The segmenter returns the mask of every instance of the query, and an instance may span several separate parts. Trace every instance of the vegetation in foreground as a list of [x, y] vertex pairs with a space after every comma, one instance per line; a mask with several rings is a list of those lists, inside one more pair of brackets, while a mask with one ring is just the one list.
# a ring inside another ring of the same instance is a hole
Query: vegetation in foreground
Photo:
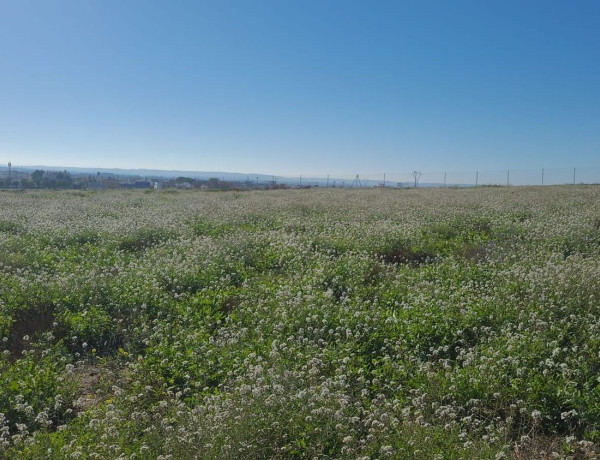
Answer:
[[251, 458], [595, 458], [600, 453], [600, 189], [594, 186], [460, 190], [310, 190], [212, 193], [152, 191], [0, 193], [0, 458], [246, 459]]

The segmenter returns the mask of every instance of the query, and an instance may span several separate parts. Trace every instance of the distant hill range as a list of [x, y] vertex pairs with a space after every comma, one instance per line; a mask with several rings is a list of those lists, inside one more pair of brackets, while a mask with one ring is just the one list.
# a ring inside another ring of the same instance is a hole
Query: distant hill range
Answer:
[[[30, 166], [13, 166], [13, 170], [26, 171], [30, 172], [35, 170], [54, 171], [67, 171], [71, 174], [76, 175], [96, 175], [96, 174], [134, 177], [158, 179], [163, 178], [169, 178], [186, 177], [205, 180], [211, 178], [217, 178], [222, 180], [237, 181], [254, 180], [258, 177], [260, 181], [272, 180], [273, 175], [257, 174], [250, 174], [219, 172], [194, 171], [172, 170], [138, 169], [102, 168], [79, 167], [58, 166], [34, 165]], [[7, 169], [5, 167], [0, 169]]]
[[[141, 169], [101, 168], [39, 165], [17, 166], [13, 165], [12, 170], [16, 172], [30, 173], [36, 170], [53, 171], [67, 171], [74, 176], [94, 176], [122, 178], [127, 178], [156, 181], [173, 179], [183, 177], [204, 181], [213, 178], [224, 181], [243, 183], [251, 182], [258, 184], [284, 184], [291, 187], [305, 186], [310, 187], [318, 186], [343, 187], [347, 188], [354, 187], [368, 188], [382, 186], [381, 180], [370, 180], [366, 178], [361, 178], [359, 183], [355, 183], [353, 179], [335, 177], [323, 178], [325, 177], [286, 176], [270, 175], [258, 173], [242, 173], [215, 171], [193, 171], [175, 170]], [[413, 184], [409, 181], [400, 183], [388, 181], [386, 187], [401, 187], [410, 188]], [[441, 183], [428, 183], [420, 182], [418, 187], [443, 187]], [[451, 186], [471, 186], [466, 184], [447, 184]], [[0, 166], [0, 171], [7, 172], [7, 166]]]

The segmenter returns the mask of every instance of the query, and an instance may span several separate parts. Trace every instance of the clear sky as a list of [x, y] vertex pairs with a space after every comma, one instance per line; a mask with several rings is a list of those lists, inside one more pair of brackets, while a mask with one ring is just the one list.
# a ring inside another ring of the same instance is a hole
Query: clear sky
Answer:
[[0, 0], [0, 162], [18, 165], [40, 165], [172, 169], [280, 174], [370, 173], [408, 171], [460, 171], [515, 168], [600, 167], [600, 1], [584, 1], [308, 1], [182, 1]]

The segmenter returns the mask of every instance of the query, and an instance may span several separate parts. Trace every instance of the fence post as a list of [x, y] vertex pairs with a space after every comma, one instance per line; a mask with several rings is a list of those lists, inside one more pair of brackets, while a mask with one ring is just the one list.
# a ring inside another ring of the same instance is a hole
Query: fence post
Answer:
[[476, 175], [475, 186], [477, 189], [478, 185], [478, 171], [476, 171]]
[[542, 187], [544, 184], [544, 170], [542, 167], [541, 183]]
[[573, 185], [575, 185], [576, 181], [576, 168], [573, 168]]
[[510, 170], [507, 170], [507, 184], [505, 185], [510, 186]]
[[444, 180], [443, 185], [445, 189], [446, 186], [446, 172], [444, 172]]

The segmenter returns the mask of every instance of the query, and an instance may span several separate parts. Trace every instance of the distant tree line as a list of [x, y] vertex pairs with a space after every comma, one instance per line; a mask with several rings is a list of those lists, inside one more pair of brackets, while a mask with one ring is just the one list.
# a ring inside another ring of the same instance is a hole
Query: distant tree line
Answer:
[[36, 170], [27, 177], [12, 178], [6, 177], [0, 180], [0, 187], [6, 188], [10, 186], [14, 187], [18, 185], [20, 188], [27, 189], [41, 188], [46, 189], [57, 189], [72, 188], [73, 184], [73, 180], [70, 174], [66, 171], [53, 172], [41, 170]]
[[139, 178], [112, 176], [108, 177], [102, 177], [99, 172], [95, 175], [77, 175], [73, 176], [67, 171], [46, 171], [39, 169], [29, 173], [15, 170], [10, 178], [7, 173], [0, 178], [0, 189], [10, 188], [17, 189], [92, 189], [96, 190], [105, 189], [125, 188], [148, 189], [155, 188], [159, 189], [168, 188], [214, 190], [236, 190], [289, 188], [286, 184], [277, 184], [275, 180], [266, 182], [258, 182], [258, 178], [254, 181], [249, 179], [245, 181], [228, 181], [214, 177], [203, 179], [181, 176], [171, 179], [152, 179], [138, 180]]

